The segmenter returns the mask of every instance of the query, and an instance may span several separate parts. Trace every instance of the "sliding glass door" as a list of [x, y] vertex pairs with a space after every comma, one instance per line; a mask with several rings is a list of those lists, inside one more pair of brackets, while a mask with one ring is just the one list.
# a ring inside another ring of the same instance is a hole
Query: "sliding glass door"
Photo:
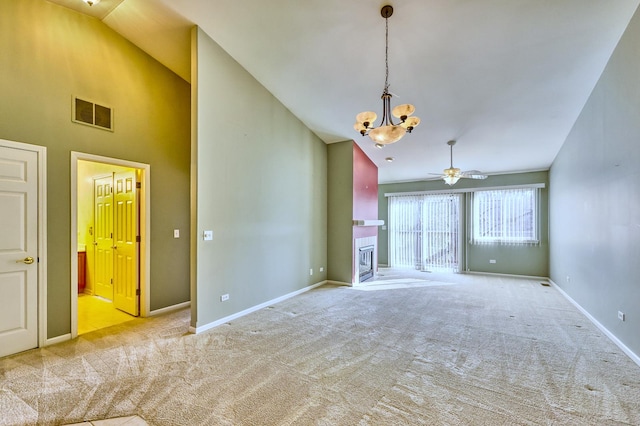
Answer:
[[461, 198], [460, 194], [430, 194], [422, 195], [389, 196], [388, 230], [389, 234], [389, 267], [409, 267], [421, 270], [460, 271], [460, 248], [461, 230], [460, 210]]

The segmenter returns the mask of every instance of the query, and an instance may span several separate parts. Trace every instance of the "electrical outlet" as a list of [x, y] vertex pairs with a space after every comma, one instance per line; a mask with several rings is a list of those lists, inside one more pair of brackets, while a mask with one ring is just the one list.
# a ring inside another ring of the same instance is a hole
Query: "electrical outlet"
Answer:
[[309, 275], [312, 276], [313, 274], [313, 269], [310, 269], [309, 271]]
[[229, 299], [229, 294], [225, 294], [220, 296], [220, 300], [221, 302], [228, 301]]
[[568, 274], [566, 277], [566, 282], [569, 283], [570, 281], [570, 277]]
[[209, 230], [205, 230], [203, 235], [203, 239], [206, 241], [214, 240], [213, 239], [213, 231]]
[[324, 271], [324, 267], [320, 267], [319, 271], [320, 269], [320, 272], [322, 272]]
[[619, 311], [618, 312], [618, 319], [622, 321], [625, 321], [625, 314], [623, 312]]
[[494, 259], [490, 259], [489, 262], [491, 264], [496, 264], [496, 260]]
[[178, 238], [180, 237], [180, 233], [179, 229], [174, 229], [174, 238]]

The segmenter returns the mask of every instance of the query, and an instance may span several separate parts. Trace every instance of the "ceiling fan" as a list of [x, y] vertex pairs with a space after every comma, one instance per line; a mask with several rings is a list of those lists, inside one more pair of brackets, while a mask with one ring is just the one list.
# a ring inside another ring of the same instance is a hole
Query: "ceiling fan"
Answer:
[[481, 179], [485, 179], [489, 176], [483, 174], [477, 170], [472, 170], [461, 172], [459, 168], [454, 168], [452, 159], [453, 155], [453, 147], [456, 143], [456, 140], [451, 140], [446, 143], [450, 146], [450, 167], [444, 170], [441, 176], [445, 183], [451, 186], [455, 184], [460, 178]]

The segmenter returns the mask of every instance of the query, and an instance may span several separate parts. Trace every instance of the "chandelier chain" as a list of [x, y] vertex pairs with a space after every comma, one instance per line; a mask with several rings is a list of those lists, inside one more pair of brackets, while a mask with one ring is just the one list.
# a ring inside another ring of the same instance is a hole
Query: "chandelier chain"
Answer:
[[389, 74], [388, 55], [388, 18], [385, 17], [385, 85], [384, 92], [387, 93], [388, 91], [389, 86], [388, 81]]

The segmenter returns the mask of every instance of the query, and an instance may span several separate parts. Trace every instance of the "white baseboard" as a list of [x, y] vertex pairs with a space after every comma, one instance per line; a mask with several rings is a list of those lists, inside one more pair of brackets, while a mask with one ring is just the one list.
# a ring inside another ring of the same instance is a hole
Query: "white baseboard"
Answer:
[[51, 338], [47, 338], [45, 341], [44, 345], [45, 347], [66, 341], [71, 340], [71, 333], [70, 333], [62, 335]]
[[631, 350], [612, 333], [598, 321], [587, 311], [567, 294], [563, 289], [558, 286], [555, 282], [550, 279], [547, 280], [552, 284], [552, 286], [556, 289], [598, 328], [630, 358], [640, 367], [640, 357]]
[[158, 309], [151, 311], [150, 311], [148, 316], [154, 316], [163, 314], [171, 312], [185, 308], [190, 306], [191, 302], [187, 301], [188, 302], [185, 302], [163, 308]]
[[223, 324], [254, 312], [280, 302], [308, 291], [328, 283], [328, 281], [323, 281], [296, 291], [287, 294], [271, 300], [252, 307], [231, 315], [198, 327], [189, 326], [189, 332], [196, 334], [209, 330]]
[[336, 281], [332, 280], [328, 280], [327, 279], [326, 284], [332, 285], [345, 286], [352, 286], [352, 284], [351, 283]]
[[502, 277], [516, 278], [520, 278], [540, 280], [549, 280], [549, 277], [535, 276], [526, 275], [508, 274], [500, 273], [486, 272], [468, 271], [461, 271], [461, 273], [472, 275], [482, 275]]

